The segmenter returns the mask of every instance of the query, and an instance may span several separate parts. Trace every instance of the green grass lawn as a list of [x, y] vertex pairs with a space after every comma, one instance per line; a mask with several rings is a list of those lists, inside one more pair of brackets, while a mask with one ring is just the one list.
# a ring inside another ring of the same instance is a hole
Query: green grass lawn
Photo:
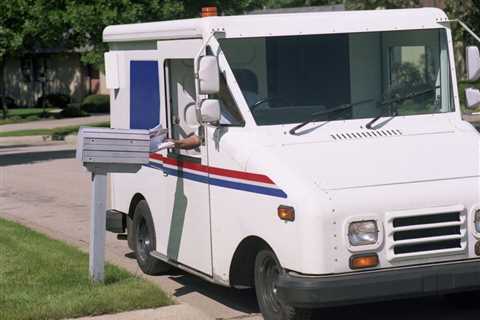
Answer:
[[[81, 126], [67, 126], [65, 127], [59, 127], [51, 129], [34, 129], [22, 130], [14, 131], [0, 132], [0, 137], [9, 137], [30, 136], [39, 136], [37, 135], [46, 136], [58, 136], [63, 137], [72, 134], [76, 134]], [[102, 127], [109, 127], [111, 123], [107, 122], [100, 122], [102, 123], [97, 123], [85, 125], [85, 126]]]
[[58, 109], [45, 108], [46, 114], [43, 114], [44, 109], [40, 108], [16, 108], [14, 109], [9, 109], [8, 114], [6, 119], [2, 119], [3, 115], [0, 108], [0, 125], [6, 124], [26, 122], [29, 121], [34, 121], [42, 119], [51, 118], [53, 119], [54, 114], [51, 112]]
[[16, 320], [33, 319], [60, 319], [100, 314], [115, 313], [128, 310], [157, 307], [172, 304], [171, 300], [156, 286], [117, 267], [107, 264], [106, 269], [106, 284], [91, 284], [88, 277], [88, 255], [62, 242], [50, 239], [43, 235], [15, 223], [0, 219], [0, 319]]

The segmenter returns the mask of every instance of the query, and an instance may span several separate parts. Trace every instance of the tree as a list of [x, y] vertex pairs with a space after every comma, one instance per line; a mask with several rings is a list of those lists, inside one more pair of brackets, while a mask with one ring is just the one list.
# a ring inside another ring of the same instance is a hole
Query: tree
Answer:
[[292, 7], [313, 6], [319, 6], [334, 5], [341, 4], [345, 1], [339, 0], [269, 0], [265, 1], [264, 6], [268, 8], [283, 8]]
[[351, 0], [346, 2], [346, 7], [351, 10], [372, 10], [380, 8], [388, 9], [411, 8], [420, 7], [420, 0], [363, 0], [359, 1]]
[[64, 1], [60, 0], [55, 1], [43, 0], [11, 0], [7, 1], [0, 1], [0, 102], [2, 106], [3, 113], [3, 117], [6, 118], [8, 110], [5, 102], [4, 67], [6, 58], [16, 56], [20, 57], [27, 54], [34, 55], [38, 53], [42, 48], [49, 48], [53, 46], [65, 45], [68, 46], [66, 43], [65, 31], [68, 25], [63, 16], [64, 8]]
[[17, 31], [21, 27], [21, 22], [18, 18], [18, 7], [12, 2], [0, 2], [0, 12], [4, 12], [0, 16], [0, 102], [4, 120], [7, 116], [8, 110], [5, 101], [4, 69], [5, 61], [8, 54], [16, 51], [21, 47], [22, 37]]
[[[478, 25], [478, 21], [480, 21], [480, 0], [465, 0], [461, 2], [453, 0], [446, 0], [446, 10], [450, 19], [458, 19], [466, 23], [472, 30], [478, 34], [480, 30], [480, 25]], [[452, 33], [455, 56], [455, 61], [457, 73], [457, 77], [460, 79], [465, 79], [466, 72], [465, 71], [465, 44], [471, 44], [480, 45], [477, 43], [475, 44], [473, 37], [469, 34], [458, 24], [452, 22]]]
[[102, 0], [66, 0], [66, 19], [71, 23], [72, 29], [72, 35], [78, 47], [86, 48], [89, 50], [82, 54], [82, 62], [100, 67], [103, 62], [103, 54], [107, 49], [107, 45], [102, 42], [102, 33], [104, 28], [109, 25], [135, 23], [166, 20], [198, 17], [202, 6], [209, 4], [213, 4], [217, 6], [222, 13], [229, 14], [236, 14], [262, 7], [264, 1], [260, 0], [219, 1], [208, 1], [186, 0], [182, 1], [166, 0], [124, 0], [120, 1]]

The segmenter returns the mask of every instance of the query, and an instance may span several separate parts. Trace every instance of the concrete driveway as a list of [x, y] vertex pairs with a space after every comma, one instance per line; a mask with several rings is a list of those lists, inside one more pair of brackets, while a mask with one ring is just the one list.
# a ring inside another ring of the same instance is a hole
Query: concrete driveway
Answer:
[[[61, 143], [47, 146], [9, 147], [0, 147], [0, 217], [17, 221], [47, 234], [53, 238], [64, 240], [84, 250], [88, 250], [89, 229], [90, 177], [74, 158], [73, 146]], [[210, 284], [202, 280], [179, 271], [167, 275], [152, 277], [143, 275], [137, 266], [133, 254], [127, 247], [126, 242], [117, 240], [113, 234], [107, 234], [107, 256], [108, 260], [156, 283], [179, 301], [198, 309], [214, 319], [260, 319], [254, 293], [249, 290], [243, 291], [230, 289]], [[480, 307], [472, 309], [456, 309], [443, 298], [428, 298], [324, 309], [316, 312], [315, 320], [322, 318], [385, 320], [383, 319], [440, 320], [478, 319]]]

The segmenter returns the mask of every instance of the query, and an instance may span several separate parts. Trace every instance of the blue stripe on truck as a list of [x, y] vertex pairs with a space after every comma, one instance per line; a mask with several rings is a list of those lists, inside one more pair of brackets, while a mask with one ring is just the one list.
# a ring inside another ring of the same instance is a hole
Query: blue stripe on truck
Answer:
[[158, 125], [160, 120], [160, 98], [158, 61], [130, 61], [130, 129], [150, 129]]

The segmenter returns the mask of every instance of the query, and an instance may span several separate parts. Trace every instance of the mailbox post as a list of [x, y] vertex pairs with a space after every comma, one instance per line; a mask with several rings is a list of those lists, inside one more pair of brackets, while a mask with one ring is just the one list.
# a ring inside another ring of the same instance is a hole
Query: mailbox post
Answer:
[[76, 156], [92, 175], [92, 200], [90, 226], [89, 269], [89, 273], [90, 277], [93, 282], [104, 282], [105, 243], [106, 223], [107, 179], [107, 174], [112, 172], [131, 173], [137, 172], [143, 164], [147, 164], [149, 160], [150, 142], [149, 130], [139, 130], [96, 128], [84, 127], [80, 129], [77, 139], [77, 151]]

